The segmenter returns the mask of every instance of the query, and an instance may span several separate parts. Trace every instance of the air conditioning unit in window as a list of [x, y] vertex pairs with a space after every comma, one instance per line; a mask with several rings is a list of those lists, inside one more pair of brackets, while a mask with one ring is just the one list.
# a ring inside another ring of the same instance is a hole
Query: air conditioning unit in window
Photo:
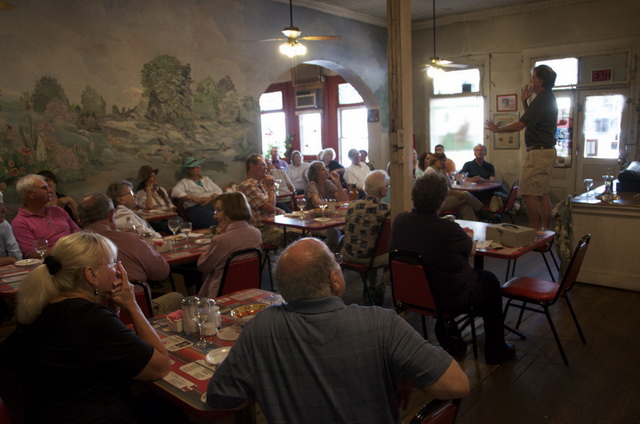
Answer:
[[296, 109], [317, 108], [321, 108], [320, 101], [320, 90], [310, 90], [308, 91], [300, 91], [295, 94], [295, 99]]

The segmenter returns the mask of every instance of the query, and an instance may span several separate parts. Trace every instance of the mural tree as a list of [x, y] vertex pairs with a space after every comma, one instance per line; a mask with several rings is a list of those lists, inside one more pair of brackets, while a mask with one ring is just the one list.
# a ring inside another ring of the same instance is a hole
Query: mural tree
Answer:
[[106, 114], [106, 103], [102, 96], [92, 87], [87, 85], [85, 89], [81, 95], [82, 111], [88, 114], [94, 114], [98, 116]]
[[56, 98], [62, 102], [65, 106], [69, 106], [69, 101], [62, 87], [54, 77], [44, 76], [37, 81], [31, 97], [31, 104], [34, 111], [44, 113], [50, 100]]
[[146, 118], [159, 123], [170, 123], [180, 127], [184, 126], [185, 119], [191, 117], [192, 97], [191, 86], [191, 69], [189, 64], [183, 65], [177, 58], [167, 55], [161, 55], [144, 65], [141, 72], [144, 91], [143, 95], [148, 99]]

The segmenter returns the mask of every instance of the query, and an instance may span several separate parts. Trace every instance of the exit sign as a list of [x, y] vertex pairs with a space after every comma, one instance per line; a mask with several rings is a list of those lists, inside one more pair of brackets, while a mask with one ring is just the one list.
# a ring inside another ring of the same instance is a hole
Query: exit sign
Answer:
[[593, 70], [592, 73], [592, 82], [599, 82], [612, 81], [612, 79], [613, 69], [602, 69], [598, 70]]

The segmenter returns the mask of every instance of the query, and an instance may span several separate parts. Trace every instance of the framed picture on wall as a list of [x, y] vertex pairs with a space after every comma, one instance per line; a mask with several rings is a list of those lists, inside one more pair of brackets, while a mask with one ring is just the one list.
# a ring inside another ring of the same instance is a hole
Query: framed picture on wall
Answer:
[[517, 96], [515, 93], [510, 95], [497, 95], [497, 111], [502, 112], [517, 111]]
[[[519, 149], [520, 147], [519, 132], [512, 132], [508, 133], [494, 133], [494, 149]], [[493, 120], [498, 127], [502, 127], [517, 122], [519, 119], [519, 113], [495, 113], [493, 116]]]

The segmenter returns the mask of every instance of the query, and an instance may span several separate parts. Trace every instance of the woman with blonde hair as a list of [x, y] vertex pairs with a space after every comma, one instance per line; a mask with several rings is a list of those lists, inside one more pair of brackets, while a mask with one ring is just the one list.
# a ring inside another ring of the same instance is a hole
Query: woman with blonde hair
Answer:
[[[133, 286], [129, 283], [125, 269], [116, 261], [117, 249], [111, 241], [96, 233], [78, 232], [60, 239], [40, 266], [30, 272], [22, 284], [18, 297], [17, 314], [18, 328], [8, 341], [9, 349], [13, 354], [24, 385], [25, 422], [57, 422], [126, 423], [135, 422], [130, 390], [130, 380], [152, 381], [168, 375], [170, 363], [167, 350], [135, 301]], [[114, 311], [121, 308], [131, 315], [134, 332], [125, 326]]]
[[207, 249], [199, 258], [197, 264], [198, 268], [203, 274], [203, 284], [198, 293], [199, 296], [212, 298], [217, 297], [224, 267], [227, 257], [232, 253], [243, 249], [254, 248], [261, 249], [262, 239], [260, 230], [250, 224], [252, 216], [251, 209], [245, 195], [239, 192], [221, 194], [215, 201], [216, 216], [219, 225], [216, 229], [216, 233]]

